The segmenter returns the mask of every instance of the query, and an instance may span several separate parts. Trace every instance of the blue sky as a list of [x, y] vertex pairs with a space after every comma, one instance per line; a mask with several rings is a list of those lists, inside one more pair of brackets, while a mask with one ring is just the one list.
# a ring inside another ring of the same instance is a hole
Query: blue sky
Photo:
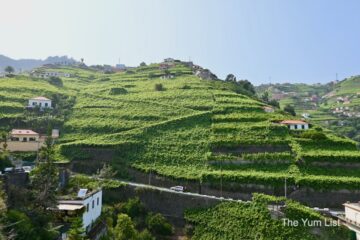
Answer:
[[161, 61], [164, 57], [172, 57], [184, 60], [190, 59], [202, 66], [210, 69], [223, 79], [228, 73], [233, 73], [240, 79], [247, 79], [256, 84], [272, 82], [304, 82], [308, 83], [327, 82], [335, 79], [336, 72], [340, 79], [353, 75], [359, 74], [360, 38], [360, 1], [354, 0], [214, 0], [63, 0], [0, 0], [1, 7], [0, 22], [0, 53], [13, 58], [45, 58], [50, 55], [68, 55], [77, 59], [84, 58], [87, 64], [116, 64], [119, 60], [128, 65], [138, 65], [142, 60], [148, 63]]

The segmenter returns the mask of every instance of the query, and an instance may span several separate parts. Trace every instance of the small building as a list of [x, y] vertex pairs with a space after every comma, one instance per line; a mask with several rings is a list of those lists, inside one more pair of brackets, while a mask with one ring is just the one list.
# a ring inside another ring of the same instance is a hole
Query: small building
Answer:
[[302, 113], [302, 115], [301, 116], [306, 119], [310, 118], [310, 114], [308, 113]]
[[292, 130], [305, 130], [309, 129], [309, 123], [308, 123], [304, 121], [298, 120], [285, 120], [281, 122], [280, 123], [280, 124], [288, 126], [289, 129]]
[[55, 210], [62, 212], [66, 215], [72, 215], [70, 216], [77, 215], [81, 216], [83, 227], [88, 234], [94, 226], [95, 227], [96, 220], [100, 217], [102, 208], [102, 191], [103, 190], [99, 189], [89, 192], [88, 189], [80, 189], [77, 195], [74, 199], [70, 200], [59, 200], [57, 206]]
[[126, 68], [125, 64], [116, 64], [115, 67], [117, 70], [125, 70]]
[[164, 61], [166, 63], [171, 63], [175, 62], [175, 59], [171, 58], [165, 58]]
[[272, 107], [266, 106], [262, 108], [264, 109], [263, 110], [268, 113], [273, 113], [274, 111], [274, 109]]
[[52, 108], [52, 101], [49, 99], [45, 97], [40, 96], [38, 97], [34, 97], [36, 98], [29, 99], [28, 107], [31, 108], [37, 107], [37, 106], [41, 108], [41, 109], [48, 108]]
[[33, 77], [42, 78], [59, 77], [67, 77], [67, 78], [71, 77], [71, 75], [70, 73], [62, 72], [58, 72], [42, 71], [37, 70], [33, 71], [29, 74]]
[[161, 70], [165, 70], [170, 68], [171, 66], [171, 65], [163, 63], [162, 63], [160, 64], [159, 65], [159, 69]]
[[11, 141], [26, 142], [35, 142], [39, 141], [39, 134], [31, 130], [25, 129], [13, 129], [10, 133], [10, 139]]
[[59, 138], [59, 129], [52, 129], [52, 133], [51, 136], [54, 140], [55, 139]]
[[340, 218], [348, 228], [356, 233], [356, 239], [360, 239], [360, 202], [354, 203], [346, 202], [348, 203], [343, 204], [345, 208], [345, 216], [344, 218]]

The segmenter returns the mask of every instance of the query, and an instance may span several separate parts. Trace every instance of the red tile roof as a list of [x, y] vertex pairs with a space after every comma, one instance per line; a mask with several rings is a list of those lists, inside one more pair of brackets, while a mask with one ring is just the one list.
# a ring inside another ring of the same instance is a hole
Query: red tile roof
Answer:
[[37, 135], [39, 134], [31, 130], [25, 129], [13, 129], [11, 132], [12, 135]]
[[307, 122], [299, 120], [283, 120], [283, 121], [279, 123], [283, 124], [309, 124]]

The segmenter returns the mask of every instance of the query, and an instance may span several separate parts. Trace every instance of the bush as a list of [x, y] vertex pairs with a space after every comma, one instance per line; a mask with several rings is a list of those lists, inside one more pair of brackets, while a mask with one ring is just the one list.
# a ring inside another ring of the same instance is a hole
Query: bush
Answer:
[[117, 95], [126, 94], [127, 92], [127, 90], [123, 88], [111, 88], [109, 92], [110, 95]]
[[158, 91], [164, 91], [164, 88], [162, 84], [155, 84], [155, 90]]
[[305, 131], [299, 135], [301, 136], [299, 137], [304, 138], [316, 140], [322, 140], [327, 139], [326, 135], [322, 132], [317, 131], [313, 130], [307, 130], [309, 131]]
[[140, 198], [134, 198], [130, 199], [119, 207], [119, 211], [128, 215], [132, 218], [143, 216], [146, 214], [146, 211], [143, 205], [139, 199]]
[[146, 220], [147, 226], [150, 231], [155, 234], [166, 236], [172, 235], [173, 234], [173, 230], [172, 226], [162, 215], [158, 213], [159, 214], [149, 214]]
[[63, 87], [63, 83], [61, 78], [57, 77], [53, 77], [53, 76], [49, 78], [49, 83], [55, 86], [62, 87]]
[[188, 85], [184, 85], [180, 88], [183, 89], [190, 89], [192, 88]]

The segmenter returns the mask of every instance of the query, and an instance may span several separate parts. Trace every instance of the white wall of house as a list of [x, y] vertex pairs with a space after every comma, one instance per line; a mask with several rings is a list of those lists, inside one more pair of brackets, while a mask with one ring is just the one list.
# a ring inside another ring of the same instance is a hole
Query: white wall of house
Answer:
[[83, 200], [83, 205], [86, 206], [86, 210], [83, 214], [83, 226], [86, 231], [87, 231], [92, 228], [91, 227], [91, 226], [101, 214], [102, 204], [102, 189], [91, 196]]
[[52, 106], [52, 101], [50, 100], [42, 100], [30, 99], [29, 102], [29, 107], [33, 107], [38, 106], [41, 108], [51, 108]]
[[303, 129], [304, 130], [308, 130], [309, 128], [309, 124], [291, 124], [289, 125], [288, 125], [290, 130], [299, 130]]
[[25, 135], [19, 134], [13, 134], [11, 135], [11, 139], [12, 141], [29, 142], [34, 142], [39, 141], [39, 135], [29, 135], [23, 134]]

